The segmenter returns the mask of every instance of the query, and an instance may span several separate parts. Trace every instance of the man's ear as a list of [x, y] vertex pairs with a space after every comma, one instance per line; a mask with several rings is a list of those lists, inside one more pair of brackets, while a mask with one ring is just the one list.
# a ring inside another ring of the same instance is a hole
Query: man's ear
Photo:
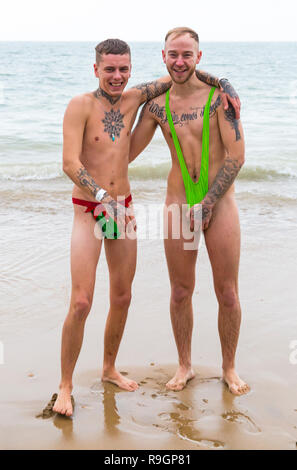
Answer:
[[166, 63], [166, 55], [164, 50], [162, 50], [162, 54], [163, 62]]
[[202, 56], [202, 51], [199, 51], [198, 54], [196, 62], [196, 64], [199, 64], [200, 61]]
[[97, 78], [99, 78], [99, 72], [97, 63], [95, 63], [93, 67], [94, 67], [94, 73]]

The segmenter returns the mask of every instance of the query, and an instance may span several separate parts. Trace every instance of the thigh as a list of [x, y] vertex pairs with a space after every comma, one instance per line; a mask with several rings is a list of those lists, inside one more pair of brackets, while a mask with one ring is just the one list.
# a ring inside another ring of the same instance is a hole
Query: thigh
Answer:
[[215, 287], [219, 287], [223, 284], [229, 283], [233, 285], [237, 288], [240, 253], [240, 229], [238, 209], [233, 195], [226, 195], [223, 199], [218, 202], [213, 214], [210, 226], [205, 232], [205, 241], [211, 263], [214, 279]]
[[137, 245], [137, 240], [127, 237], [123, 239], [111, 240], [105, 239], [104, 243], [105, 247], [106, 259], [108, 264], [110, 279], [110, 283], [111, 287], [120, 290], [126, 290], [131, 286], [135, 273], [136, 267]]
[[173, 211], [166, 206], [164, 207], [164, 244], [165, 252], [171, 285], [185, 287], [193, 288], [195, 281], [195, 269], [197, 258], [198, 249], [186, 249], [193, 245], [192, 240], [184, 237], [184, 233], [183, 226], [190, 223], [184, 219], [181, 208]]
[[74, 205], [74, 216], [71, 243], [71, 265], [72, 287], [73, 291], [81, 291], [87, 293], [92, 297], [95, 283], [96, 271], [97, 266], [102, 244], [102, 240], [96, 238], [94, 233], [95, 223], [96, 223], [91, 213], [85, 213], [85, 208], [80, 206]]

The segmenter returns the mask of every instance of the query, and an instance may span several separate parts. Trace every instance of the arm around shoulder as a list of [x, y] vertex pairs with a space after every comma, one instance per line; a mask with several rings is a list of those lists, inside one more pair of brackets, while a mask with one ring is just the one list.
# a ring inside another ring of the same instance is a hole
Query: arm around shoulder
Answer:
[[129, 89], [126, 93], [128, 93], [132, 96], [134, 96], [137, 101], [139, 106], [145, 102], [155, 98], [160, 95], [164, 93], [171, 87], [172, 83], [171, 77], [168, 75], [158, 79], [154, 81], [142, 83], [135, 86]]

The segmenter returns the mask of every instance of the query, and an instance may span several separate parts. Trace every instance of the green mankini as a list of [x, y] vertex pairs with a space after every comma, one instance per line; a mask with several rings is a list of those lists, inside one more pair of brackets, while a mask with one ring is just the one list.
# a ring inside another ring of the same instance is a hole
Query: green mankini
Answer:
[[211, 88], [204, 112], [203, 123], [202, 149], [201, 156], [201, 166], [199, 179], [195, 184], [189, 174], [183, 155], [177, 135], [174, 126], [169, 104], [169, 98], [170, 90], [167, 90], [165, 108], [167, 117], [180, 165], [185, 188], [187, 202], [190, 207], [201, 202], [207, 193], [208, 191], [208, 179], [209, 157], [209, 116], [211, 101], [216, 87]]

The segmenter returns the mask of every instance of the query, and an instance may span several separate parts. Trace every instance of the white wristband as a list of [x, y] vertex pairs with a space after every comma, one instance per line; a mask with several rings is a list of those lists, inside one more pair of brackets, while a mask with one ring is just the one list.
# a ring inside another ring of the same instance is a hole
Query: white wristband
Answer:
[[106, 194], [107, 196], [107, 192], [106, 190], [101, 188], [96, 194], [95, 199], [99, 202], [101, 202], [103, 198], [104, 198]]

